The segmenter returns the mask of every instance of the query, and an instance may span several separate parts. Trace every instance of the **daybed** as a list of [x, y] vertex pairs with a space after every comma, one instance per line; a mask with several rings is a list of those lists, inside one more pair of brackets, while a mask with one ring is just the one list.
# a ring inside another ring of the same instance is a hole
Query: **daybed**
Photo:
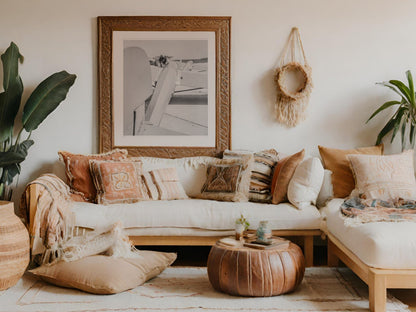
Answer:
[[345, 199], [333, 199], [324, 207], [322, 212], [326, 220], [326, 228], [322, 229], [326, 233], [328, 240], [328, 266], [338, 266], [340, 260], [356, 273], [369, 287], [369, 296], [370, 310], [378, 312], [385, 311], [386, 299], [386, 288], [416, 288], [416, 225], [411, 222], [377, 222], [351, 226], [346, 225], [340, 213], [340, 206]]
[[[118, 221], [122, 222], [131, 240], [137, 245], [213, 245], [219, 238], [234, 234], [235, 222], [242, 212], [251, 223], [250, 228], [256, 229], [260, 220], [268, 220], [274, 235], [297, 237], [303, 245], [307, 267], [313, 265], [313, 237], [320, 235], [321, 217], [320, 213], [316, 207], [310, 204], [304, 206], [301, 210], [288, 203], [282, 203], [277, 205], [251, 202], [228, 202], [202, 199], [167, 200], [145, 201], [129, 204], [123, 204], [101, 205], [83, 202], [71, 202], [71, 208], [75, 215], [75, 226], [80, 229], [94, 229], [110, 225]], [[173, 159], [167, 159], [147, 157], [138, 157], [143, 164], [144, 171], [160, 168], [175, 167], [182, 185], [187, 194], [192, 197], [199, 192], [206, 178], [206, 165], [208, 157]], [[40, 192], [44, 187], [37, 183], [29, 185], [24, 196], [32, 220], [36, 211]]]

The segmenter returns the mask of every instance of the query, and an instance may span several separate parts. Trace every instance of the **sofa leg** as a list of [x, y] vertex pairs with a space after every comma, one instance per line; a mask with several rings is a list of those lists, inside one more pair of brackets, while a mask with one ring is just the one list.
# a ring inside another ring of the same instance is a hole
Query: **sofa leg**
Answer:
[[386, 306], [386, 283], [385, 276], [377, 274], [370, 270], [369, 273], [368, 285], [369, 289], [369, 304], [371, 312], [385, 312]]
[[327, 257], [328, 267], [338, 267], [339, 265], [339, 258], [335, 255], [334, 250], [335, 246], [328, 238], [327, 251]]
[[304, 236], [304, 248], [305, 262], [305, 266], [308, 267], [312, 267], [313, 265], [313, 253], [314, 255], [313, 246], [313, 236]]

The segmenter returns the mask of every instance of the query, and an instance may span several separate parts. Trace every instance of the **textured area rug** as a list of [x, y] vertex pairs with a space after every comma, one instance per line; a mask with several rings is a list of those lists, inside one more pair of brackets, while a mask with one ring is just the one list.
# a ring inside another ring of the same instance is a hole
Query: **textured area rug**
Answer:
[[[326, 311], [368, 311], [368, 291], [366, 285], [362, 282], [347, 268], [338, 269], [328, 268], [308, 268], [301, 286], [293, 293], [274, 297], [258, 298], [250, 298], [230, 296], [216, 291], [211, 287], [207, 275], [206, 268], [189, 268], [173, 267], [166, 270], [159, 276], [139, 287], [121, 294], [101, 296], [88, 294], [80, 291], [56, 287], [42, 282], [31, 276], [25, 275], [17, 285], [5, 291], [0, 292], [0, 312], [7, 312], [45, 312], [54, 311], [67, 312], [71, 311], [94, 312], [114, 311], [121, 312], [146, 311], [184, 311], [188, 312], [197, 311]], [[409, 311], [405, 305], [395, 298], [389, 295], [387, 306], [387, 311]]]

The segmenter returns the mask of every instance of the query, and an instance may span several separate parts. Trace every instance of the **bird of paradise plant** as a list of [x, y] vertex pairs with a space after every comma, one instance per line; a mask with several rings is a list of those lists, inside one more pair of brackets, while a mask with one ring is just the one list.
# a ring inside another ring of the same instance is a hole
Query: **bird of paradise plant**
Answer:
[[20, 175], [21, 164], [27, 157], [29, 148], [35, 143], [30, 139], [32, 131], [38, 128], [48, 115], [57, 108], [60, 103], [65, 99], [70, 87], [75, 83], [76, 75], [70, 74], [65, 71], [58, 72], [53, 74], [41, 82], [30, 95], [24, 105], [21, 121], [20, 123], [15, 123], [16, 117], [20, 108], [23, 90], [23, 83], [18, 70], [19, 62], [22, 63], [24, 59], [15, 43], [11, 42], [10, 46], [7, 49], [1, 56], [1, 60], [3, 65], [3, 87], [4, 91], [0, 93], [0, 200], [11, 200], [13, 190], [12, 184], [16, 176]]

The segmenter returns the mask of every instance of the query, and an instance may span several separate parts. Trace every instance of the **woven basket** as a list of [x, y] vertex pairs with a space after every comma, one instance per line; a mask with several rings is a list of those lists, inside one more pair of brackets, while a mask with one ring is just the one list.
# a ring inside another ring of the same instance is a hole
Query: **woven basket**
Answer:
[[26, 228], [18, 217], [14, 213], [14, 206], [12, 202], [0, 201], [0, 290], [4, 290], [15, 285], [24, 273], [29, 262], [29, 236]]

